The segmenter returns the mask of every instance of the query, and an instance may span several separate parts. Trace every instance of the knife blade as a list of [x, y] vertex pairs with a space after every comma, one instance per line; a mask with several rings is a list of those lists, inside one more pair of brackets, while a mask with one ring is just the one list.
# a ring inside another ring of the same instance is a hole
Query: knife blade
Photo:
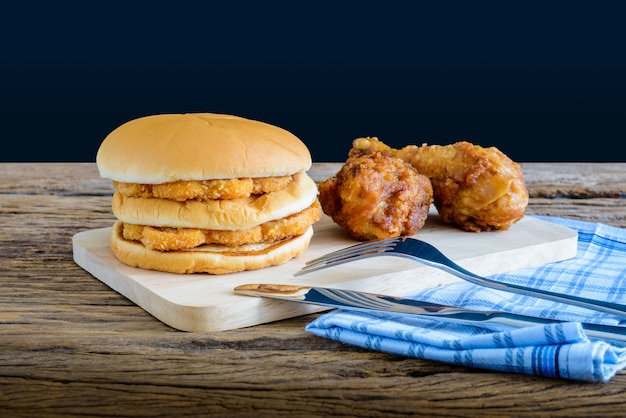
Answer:
[[[245, 284], [236, 287], [233, 292], [243, 295], [269, 298], [324, 306], [332, 308], [347, 309], [369, 312], [373, 311], [414, 315], [438, 318], [444, 320], [476, 325], [477, 323], [486, 325], [495, 324], [511, 326], [517, 328], [538, 325], [553, 324], [563, 322], [558, 320], [536, 317], [500, 311], [483, 311], [433, 303], [414, 299], [343, 289], [283, 284]], [[626, 327], [608, 325], [580, 323], [589, 337], [626, 342]]]

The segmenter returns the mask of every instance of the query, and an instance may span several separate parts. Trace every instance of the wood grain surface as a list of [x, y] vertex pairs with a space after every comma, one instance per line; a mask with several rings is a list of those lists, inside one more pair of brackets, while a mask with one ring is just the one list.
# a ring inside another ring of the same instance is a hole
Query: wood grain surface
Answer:
[[[73, 263], [71, 237], [78, 232], [111, 225], [114, 220], [110, 207], [112, 188], [108, 181], [99, 178], [95, 164], [34, 163], [1, 163], [0, 170], [0, 413], [7, 417], [71, 416], [82, 417], [233, 416], [255, 417], [297, 416], [301, 417], [444, 416], [536, 417], [573, 416], [623, 416], [626, 404], [626, 373], [620, 373], [606, 384], [588, 384], [523, 375], [491, 372], [367, 351], [309, 335], [302, 330], [319, 313], [237, 330], [209, 333], [193, 333], [174, 331]], [[626, 181], [626, 164], [531, 163], [522, 165], [531, 196], [528, 213], [572, 218], [626, 227], [624, 192]], [[310, 174], [318, 181], [336, 172], [338, 164], [315, 164]]]

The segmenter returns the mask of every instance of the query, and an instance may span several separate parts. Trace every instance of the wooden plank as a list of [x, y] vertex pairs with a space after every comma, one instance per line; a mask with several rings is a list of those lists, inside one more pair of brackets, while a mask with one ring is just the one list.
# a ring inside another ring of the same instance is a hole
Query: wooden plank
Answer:
[[[320, 307], [235, 295], [232, 288], [244, 283], [299, 283], [311, 285], [351, 288], [377, 293], [404, 295], [423, 289], [461, 280], [439, 270], [398, 257], [382, 257], [372, 258], [295, 278], [293, 274], [301, 268], [306, 260], [357, 243], [327, 217], [324, 217], [315, 227], [313, 240], [304, 255], [285, 264], [264, 269], [218, 276], [202, 274], [180, 275], [132, 268], [121, 263], [114, 257], [109, 248], [110, 227], [77, 233], [73, 238], [74, 259], [76, 263], [113, 289], [122, 294], [163, 322], [175, 328], [186, 331], [220, 331], [250, 326], [320, 311]], [[479, 274], [488, 275], [570, 258], [576, 254], [577, 242], [576, 232], [562, 226], [529, 217], [525, 218], [508, 231], [470, 233], [440, 222], [436, 214], [432, 212], [425, 226], [415, 237], [435, 245], [448, 256], [463, 266]]]

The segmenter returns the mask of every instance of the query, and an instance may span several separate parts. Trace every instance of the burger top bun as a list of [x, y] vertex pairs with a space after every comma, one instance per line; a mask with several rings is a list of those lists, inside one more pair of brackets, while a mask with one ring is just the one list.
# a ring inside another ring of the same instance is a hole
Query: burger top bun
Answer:
[[229, 115], [206, 113], [189, 113], [185, 114], [163, 114], [143, 117], [126, 122], [111, 132], [101, 144], [96, 157], [97, 166], [102, 177], [118, 181], [132, 183], [156, 184], [182, 180], [198, 180], [282, 176], [308, 170], [312, 162], [309, 150], [299, 138], [284, 129], [262, 122]]

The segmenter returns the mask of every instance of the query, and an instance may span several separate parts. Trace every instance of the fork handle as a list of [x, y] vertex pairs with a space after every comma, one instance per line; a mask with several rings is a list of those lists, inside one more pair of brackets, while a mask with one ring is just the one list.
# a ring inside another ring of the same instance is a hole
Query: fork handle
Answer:
[[586, 298], [574, 295], [563, 294], [535, 288], [531, 288], [519, 285], [492, 280], [475, 274], [465, 269], [448, 259], [431, 262], [427, 260], [421, 259], [419, 261], [431, 266], [440, 268], [454, 275], [472, 283], [497, 290], [529, 296], [581, 307], [593, 310], [622, 316], [626, 316], [626, 305]]

